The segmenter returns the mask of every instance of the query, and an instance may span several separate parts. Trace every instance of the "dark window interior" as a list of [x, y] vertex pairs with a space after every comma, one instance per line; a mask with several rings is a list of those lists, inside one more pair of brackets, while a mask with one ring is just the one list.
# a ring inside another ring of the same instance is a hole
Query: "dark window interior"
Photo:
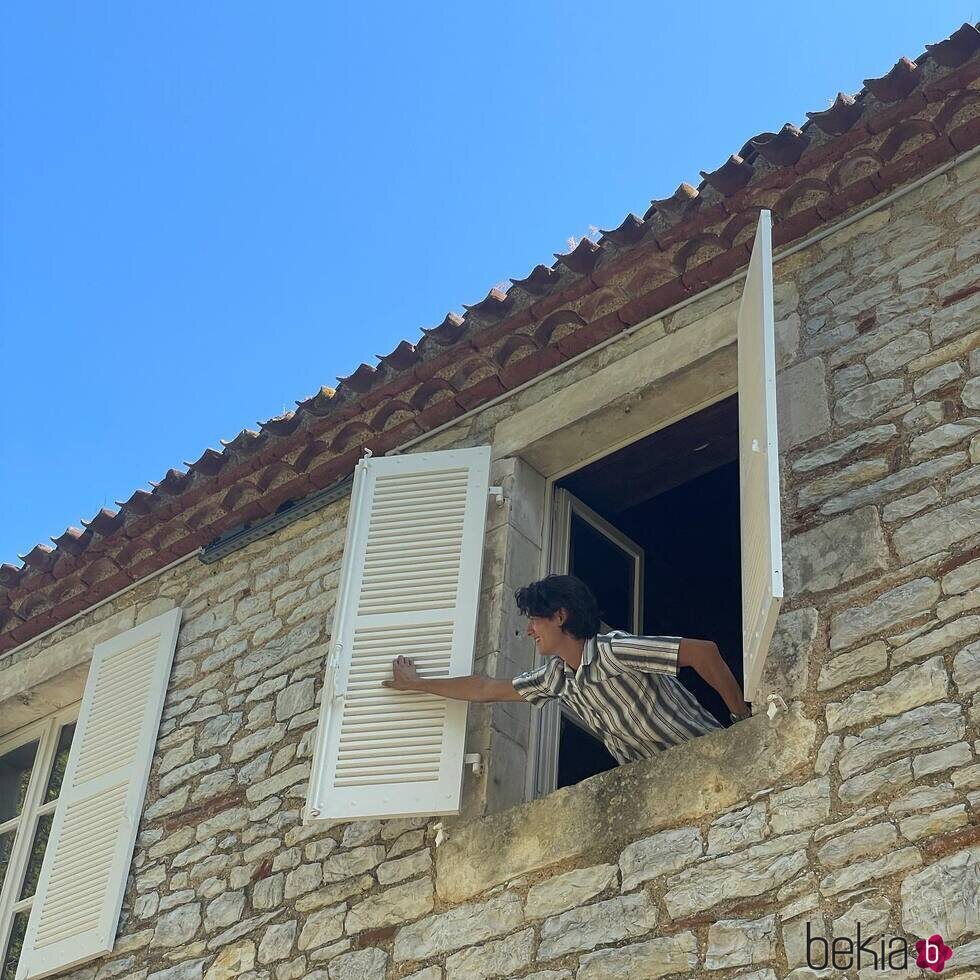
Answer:
[[[737, 401], [734, 395], [567, 476], [557, 486], [563, 486], [645, 550], [643, 620], [638, 631], [648, 635], [674, 635], [714, 640], [739, 683], [742, 677]], [[610, 627], [633, 630], [631, 611], [632, 570], [623, 553], [582, 520], [573, 517], [569, 570], [587, 582], [598, 597], [602, 618]], [[595, 737], [563, 717], [559, 745], [558, 786], [569, 785], [616, 765]], [[724, 725], [729, 717], [722, 699], [688, 667], [679, 678]]]

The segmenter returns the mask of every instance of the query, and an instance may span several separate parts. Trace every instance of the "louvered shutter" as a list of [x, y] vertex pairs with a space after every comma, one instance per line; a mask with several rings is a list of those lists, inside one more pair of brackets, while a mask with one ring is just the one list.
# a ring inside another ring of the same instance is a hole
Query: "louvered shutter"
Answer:
[[32, 908], [17, 975], [19, 980], [47, 976], [111, 951], [131, 861], [176, 642], [181, 612], [176, 608], [95, 647], [71, 750]]
[[775, 340], [770, 212], [763, 210], [760, 215], [737, 320], [738, 346], [739, 461], [741, 536], [743, 656], [745, 699], [752, 701], [762, 672], [783, 595], [776, 400]]
[[459, 809], [467, 703], [415, 692], [401, 692], [382, 687], [396, 655], [411, 656], [424, 677], [446, 677], [470, 674], [472, 669], [488, 490], [490, 451], [488, 447], [363, 459], [356, 469], [306, 817], [323, 820], [453, 813]]

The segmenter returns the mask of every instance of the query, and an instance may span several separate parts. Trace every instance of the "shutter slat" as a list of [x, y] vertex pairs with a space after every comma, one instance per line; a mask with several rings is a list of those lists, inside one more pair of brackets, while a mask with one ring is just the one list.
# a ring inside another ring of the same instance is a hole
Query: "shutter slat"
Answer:
[[753, 701], [767, 654], [783, 594], [776, 402], [775, 331], [774, 324], [770, 212], [761, 211], [738, 315], [738, 377], [743, 656], [743, 684], [746, 700]]
[[112, 949], [144, 797], [180, 621], [180, 610], [173, 610], [95, 647], [86, 687], [32, 907], [17, 974], [18, 980], [32, 980], [84, 963]]
[[361, 460], [356, 473], [332, 639], [330, 678], [324, 692], [306, 818], [339, 819], [458, 812], [466, 706], [463, 702], [385, 688], [381, 683], [390, 676], [391, 662], [398, 654], [413, 658], [422, 677], [457, 676], [471, 672], [489, 480], [490, 447]]

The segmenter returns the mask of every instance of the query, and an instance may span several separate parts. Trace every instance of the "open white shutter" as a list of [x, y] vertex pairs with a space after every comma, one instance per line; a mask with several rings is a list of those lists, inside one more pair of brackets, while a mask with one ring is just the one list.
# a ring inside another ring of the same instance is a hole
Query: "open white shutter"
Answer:
[[43, 977], [82, 963], [112, 950], [137, 832], [182, 612], [176, 608], [95, 647], [74, 737], [32, 908], [17, 974], [18, 979]]
[[762, 672], [783, 595], [776, 396], [775, 339], [770, 211], [762, 210], [760, 216], [738, 315], [738, 384], [743, 656], [745, 700], [752, 701]]
[[467, 703], [415, 692], [401, 692], [382, 687], [396, 655], [412, 656], [422, 677], [464, 676], [472, 671], [488, 490], [490, 446], [480, 448], [363, 459], [356, 470], [307, 808], [306, 819], [336, 821], [355, 818], [456, 813], [459, 809]]

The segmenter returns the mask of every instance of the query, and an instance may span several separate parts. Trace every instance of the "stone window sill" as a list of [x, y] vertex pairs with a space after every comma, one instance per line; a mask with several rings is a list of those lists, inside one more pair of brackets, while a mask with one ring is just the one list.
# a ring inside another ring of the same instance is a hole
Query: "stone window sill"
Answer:
[[436, 851], [436, 891], [445, 902], [459, 903], [520, 875], [608, 847], [621, 846], [646, 834], [714, 814], [773, 786], [775, 782], [812, 760], [817, 725], [803, 715], [799, 703], [770, 720], [765, 714], [672, 749], [653, 758], [620, 767], [503, 812], [449, 825], [446, 839]]

